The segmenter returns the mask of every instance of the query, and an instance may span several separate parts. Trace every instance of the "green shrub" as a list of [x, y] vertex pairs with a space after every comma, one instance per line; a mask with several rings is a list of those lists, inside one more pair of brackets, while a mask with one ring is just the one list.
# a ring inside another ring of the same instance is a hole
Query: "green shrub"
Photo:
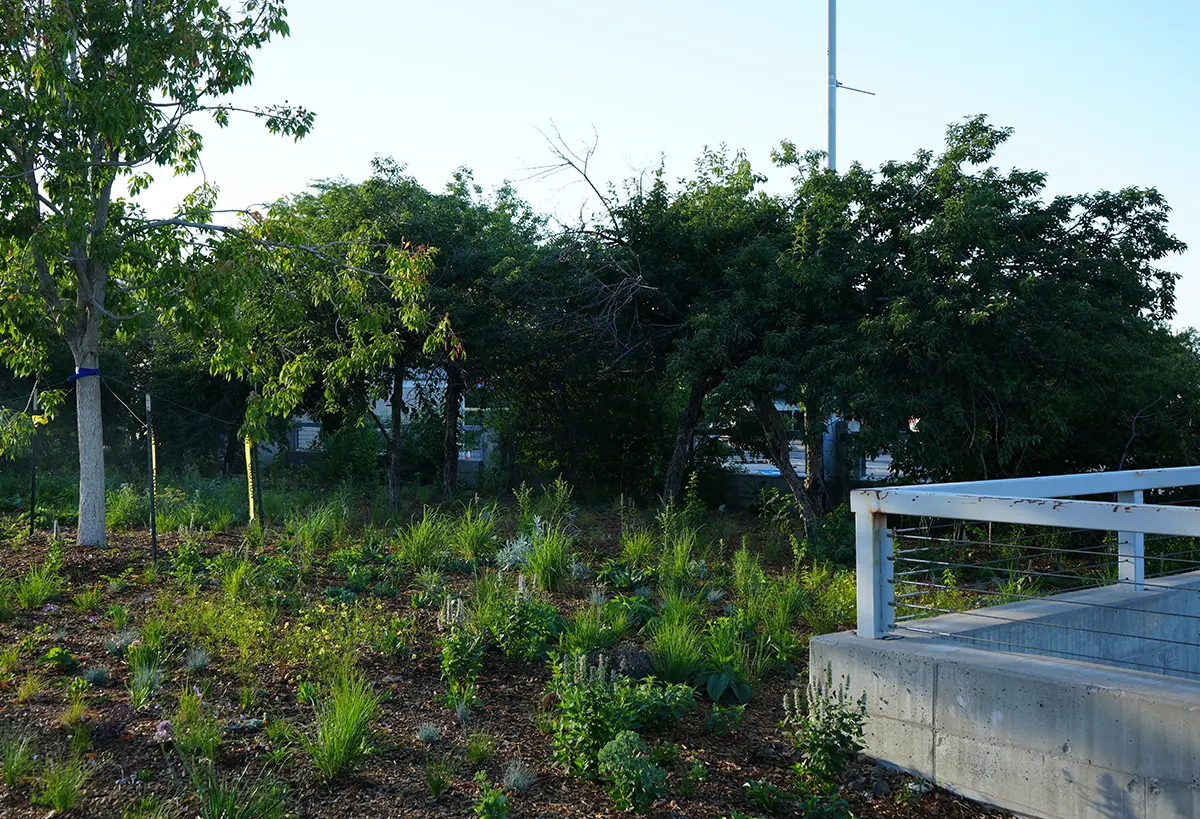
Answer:
[[466, 614], [461, 599], [447, 599], [438, 619], [439, 637], [441, 652], [441, 677], [449, 683], [474, 681], [478, 675], [486, 646], [475, 625]]
[[651, 760], [646, 744], [635, 732], [626, 730], [619, 733], [600, 750], [598, 757], [598, 772], [608, 780], [607, 790], [615, 805], [621, 810], [647, 813], [655, 800], [666, 795], [666, 772]]
[[548, 642], [559, 635], [563, 627], [562, 619], [552, 602], [538, 597], [523, 588], [524, 584], [502, 608], [502, 619], [492, 630], [500, 649], [510, 658], [530, 662], [546, 659]]
[[606, 660], [602, 655], [597, 666], [589, 666], [583, 657], [565, 660], [556, 665], [551, 687], [558, 700], [551, 747], [552, 758], [569, 773], [585, 778], [593, 778], [597, 772], [597, 758], [600, 750], [621, 731], [632, 727], [634, 720], [634, 708], [627, 698], [618, 695], [619, 684], [609, 673]]
[[372, 691], [370, 685], [361, 674], [354, 672], [343, 675], [332, 685], [328, 697], [315, 704], [316, 722], [313, 736], [302, 740], [305, 750], [324, 779], [329, 781], [354, 769], [371, 751], [370, 732], [372, 723], [378, 715], [380, 700]]
[[715, 703], [728, 696], [742, 703], [748, 702], [755, 686], [766, 672], [769, 664], [769, 655], [763, 649], [762, 643], [751, 634], [738, 617], [722, 617], [710, 622], [705, 634], [704, 645], [704, 685], [707, 694]]
[[838, 779], [848, 764], [862, 748], [863, 729], [866, 718], [866, 701], [864, 693], [857, 701], [850, 698], [848, 680], [833, 688], [831, 668], [827, 667], [824, 678], [811, 679], [806, 694], [795, 688], [784, 700], [785, 715], [783, 726], [797, 751], [800, 760], [795, 767], [798, 777], [807, 788], [817, 793], [830, 792], [836, 789]]

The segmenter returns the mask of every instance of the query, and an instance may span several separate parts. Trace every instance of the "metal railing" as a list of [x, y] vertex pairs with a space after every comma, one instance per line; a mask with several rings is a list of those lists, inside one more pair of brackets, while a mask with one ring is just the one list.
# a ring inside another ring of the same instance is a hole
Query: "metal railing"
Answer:
[[[858, 636], [879, 639], [899, 631], [938, 634], [921, 621], [944, 614], [961, 614], [959, 625], [969, 618], [977, 627], [944, 635], [1023, 650], [1138, 667], [1140, 661], [1125, 655], [1101, 656], [1096, 642], [1147, 641], [1166, 651], [1200, 651], [1200, 606], [1192, 613], [1143, 609], [1126, 592], [1200, 590], [1200, 573], [1194, 581], [1175, 576], [1200, 570], [1200, 508], [1194, 506], [1200, 485], [1200, 466], [856, 490], [850, 500], [856, 519]], [[1095, 607], [1158, 618], [1127, 629], [1095, 625], [1094, 618], [1036, 617], [1033, 607], [1043, 600], [1053, 601], [1054, 611]], [[985, 628], [991, 622], [1055, 632], [1041, 642], [1054, 647], [1014, 644], [1010, 638], [994, 639]], [[1029, 611], [996, 610], [996, 604], [1027, 602]], [[1122, 596], [1097, 598], [1093, 590], [1116, 589]], [[1182, 672], [1192, 676], [1197, 663], [1190, 661]], [[1160, 671], [1164, 661], [1158, 658], [1148, 665]]]

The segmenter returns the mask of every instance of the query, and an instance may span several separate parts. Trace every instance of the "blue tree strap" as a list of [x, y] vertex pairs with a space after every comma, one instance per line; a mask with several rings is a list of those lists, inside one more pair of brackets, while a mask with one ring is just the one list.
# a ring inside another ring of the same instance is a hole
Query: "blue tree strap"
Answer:
[[75, 373], [67, 378], [67, 382], [71, 383], [83, 378], [90, 376], [99, 376], [101, 370], [90, 368], [84, 368], [76, 367]]

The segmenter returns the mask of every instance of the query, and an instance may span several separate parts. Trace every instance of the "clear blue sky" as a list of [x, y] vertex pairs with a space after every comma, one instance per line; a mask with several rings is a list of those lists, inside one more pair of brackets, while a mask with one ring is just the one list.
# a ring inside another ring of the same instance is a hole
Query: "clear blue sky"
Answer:
[[[225, 207], [242, 207], [303, 189], [313, 178], [364, 178], [374, 155], [393, 155], [426, 185], [438, 189], [459, 165], [469, 165], [486, 188], [510, 178], [537, 208], [571, 218], [587, 193], [568, 179], [530, 180], [527, 168], [551, 161], [540, 130], [553, 123], [576, 142], [600, 134], [594, 173], [601, 181], [617, 181], [666, 157], [670, 176], [684, 175], [705, 144], [744, 149], [759, 168], [769, 170], [769, 150], [786, 137], [805, 149], [825, 147], [825, 0], [706, 2], [610, 0], [606, 3], [371, 0], [289, 0], [290, 38], [270, 44], [257, 58], [255, 85], [235, 98], [243, 105], [291, 100], [317, 111], [316, 131], [298, 145], [269, 136], [247, 121], [222, 131], [206, 126], [205, 172], [220, 186]], [[1200, 124], [1200, 3], [1195, 0], [839, 0], [839, 76], [843, 83], [876, 91], [875, 98], [844, 92], [839, 97], [839, 165], [857, 160], [869, 166], [940, 145], [946, 123], [979, 112], [1017, 130], [998, 163], [1047, 171], [1050, 193], [1155, 185], [1173, 206], [1172, 230], [1194, 249], [1166, 265], [1180, 273], [1178, 326], [1200, 326], [1200, 173], [1195, 146]], [[166, 179], [143, 198], [153, 212], [170, 208], [185, 186]]]

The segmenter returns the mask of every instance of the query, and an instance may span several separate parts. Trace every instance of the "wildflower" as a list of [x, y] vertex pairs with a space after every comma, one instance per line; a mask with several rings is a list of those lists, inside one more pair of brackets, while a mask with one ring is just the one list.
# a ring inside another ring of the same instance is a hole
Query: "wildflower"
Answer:
[[43, 609], [43, 613], [50, 613], [54, 612], [59, 611], [61, 607], [55, 604], [47, 604]]
[[171, 741], [173, 737], [173, 728], [170, 720], [162, 720], [157, 724], [155, 733], [153, 738], [156, 743], [160, 744], [164, 744]]

